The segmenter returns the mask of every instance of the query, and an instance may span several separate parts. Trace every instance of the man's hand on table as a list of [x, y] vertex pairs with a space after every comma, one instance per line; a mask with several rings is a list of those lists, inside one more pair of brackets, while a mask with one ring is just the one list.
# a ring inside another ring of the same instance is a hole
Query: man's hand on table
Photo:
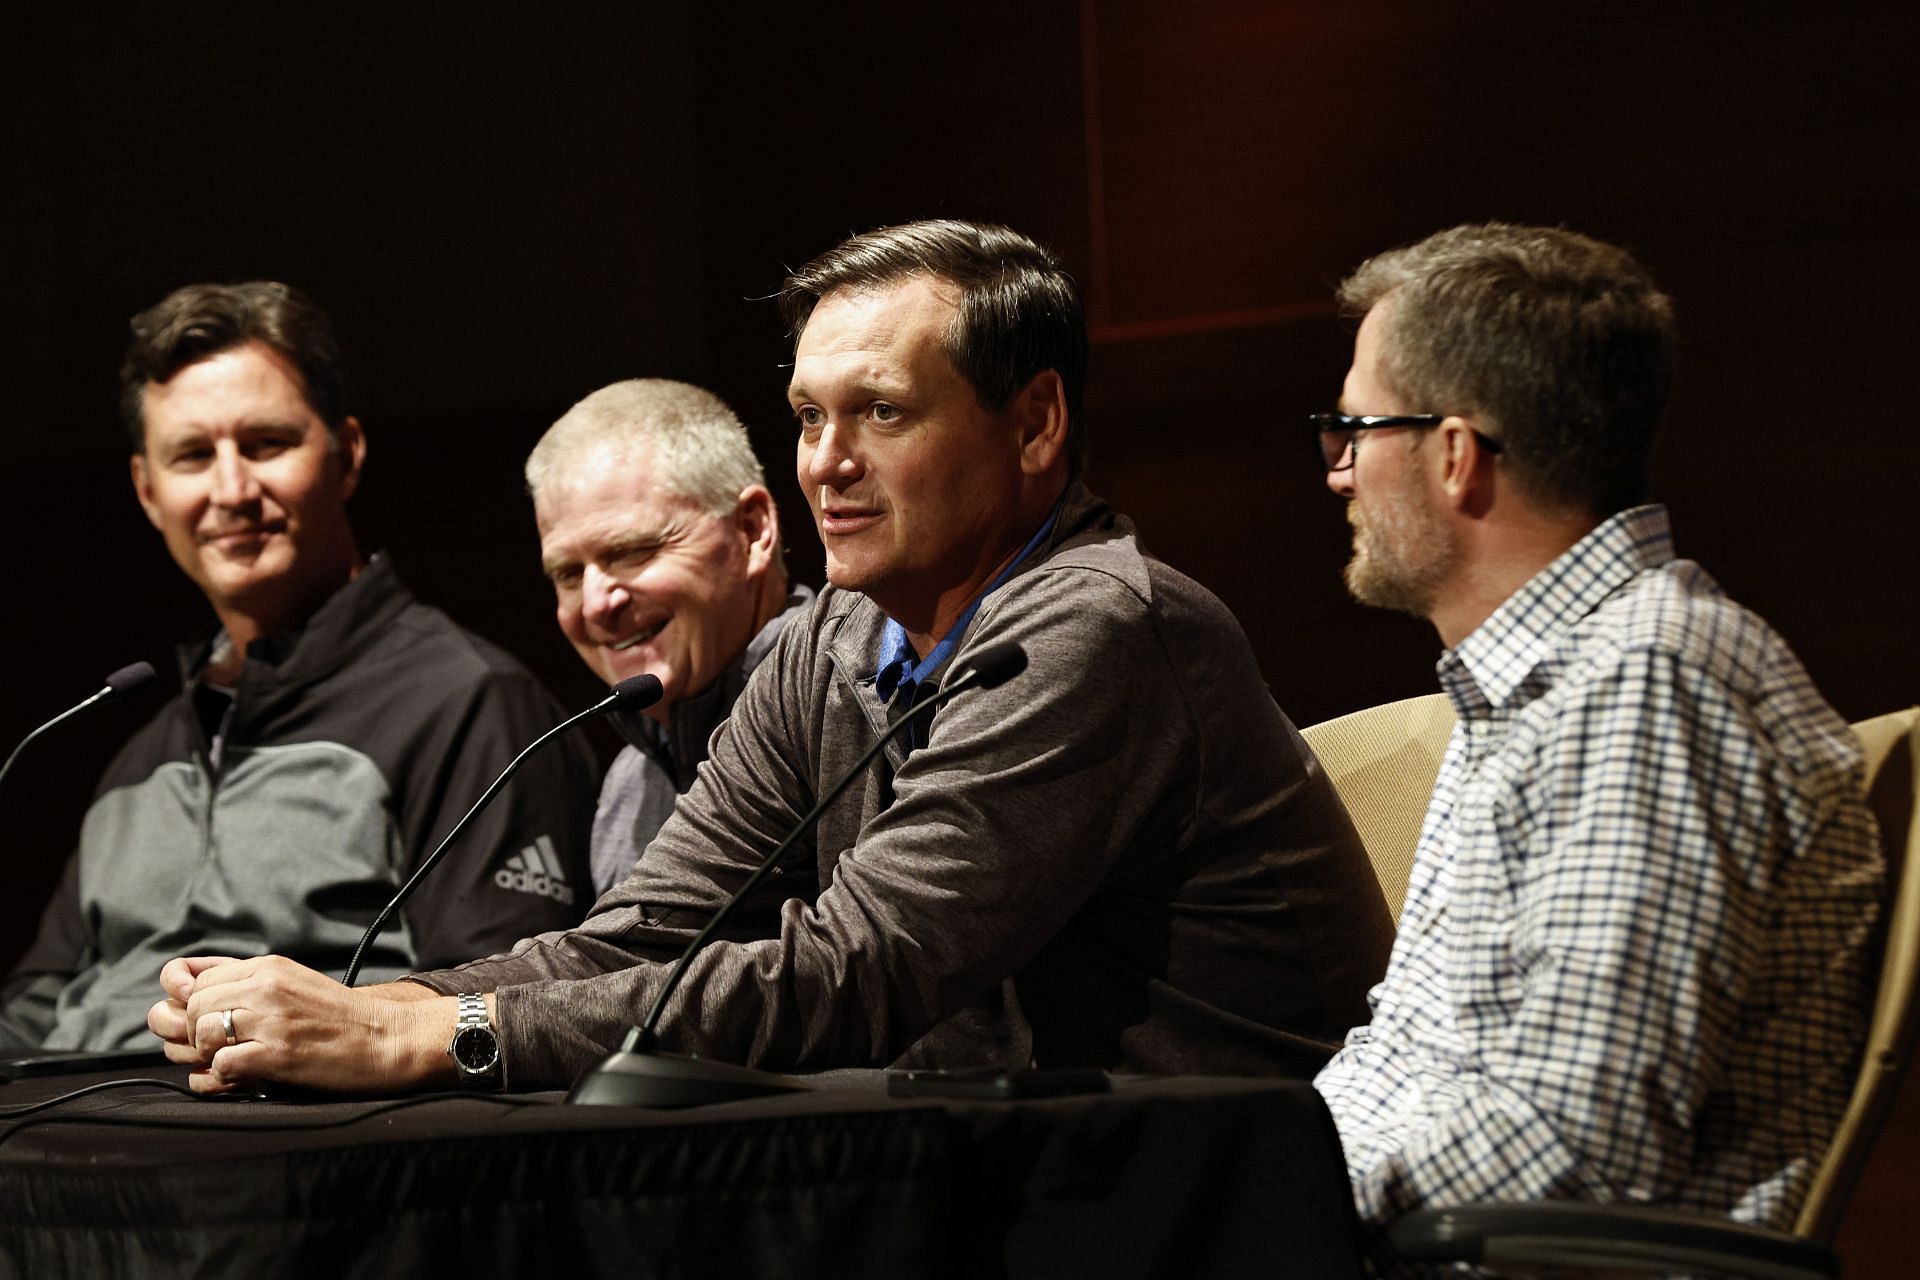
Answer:
[[196, 1066], [189, 1083], [195, 1091], [214, 1093], [270, 1082], [346, 1092], [387, 1091], [455, 1082], [458, 1074], [446, 1052], [456, 1020], [456, 1001], [415, 983], [398, 982], [356, 990], [279, 955], [240, 960], [226, 957], [181, 957], [167, 962], [159, 979], [168, 996], [149, 1010], [148, 1027], [163, 1040], [168, 1060]]

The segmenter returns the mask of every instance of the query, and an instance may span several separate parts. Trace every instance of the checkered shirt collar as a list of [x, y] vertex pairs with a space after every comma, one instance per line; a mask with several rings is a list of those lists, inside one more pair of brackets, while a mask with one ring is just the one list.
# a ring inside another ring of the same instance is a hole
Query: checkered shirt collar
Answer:
[[1651, 504], [1625, 510], [1608, 518], [1521, 587], [1456, 647], [1443, 653], [1437, 666], [1440, 680], [1461, 719], [1481, 717], [1504, 705], [1582, 619], [1637, 575], [1675, 559], [1668, 514], [1664, 505]]

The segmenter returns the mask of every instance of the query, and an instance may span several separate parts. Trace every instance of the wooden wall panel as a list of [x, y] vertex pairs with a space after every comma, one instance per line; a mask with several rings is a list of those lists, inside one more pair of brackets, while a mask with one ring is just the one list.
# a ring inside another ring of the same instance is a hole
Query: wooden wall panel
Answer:
[[[1856, 718], [1920, 697], [1920, 674], [1886, 604], [1920, 592], [1920, 570], [1897, 536], [1920, 461], [1920, 437], [1899, 425], [1907, 361], [1920, 332], [1900, 284], [1920, 277], [1920, 200], [1909, 138], [1915, 95], [1900, 66], [1914, 23], [1906, 11], [1883, 5], [1836, 23], [1773, 7], [1618, 5], [1586, 11], [1543, 5], [1281, 4], [1212, 0], [1171, 9], [1138, 0], [1098, 0], [1082, 9], [1088, 81], [1098, 349], [1099, 475], [1169, 555], [1222, 594], [1248, 624], [1276, 693], [1304, 721], [1430, 687], [1431, 634], [1344, 602], [1332, 580], [1346, 539], [1339, 503], [1322, 496], [1295, 423], [1334, 398], [1348, 360], [1328, 302], [1331, 284], [1367, 254], [1465, 220], [1560, 222], [1635, 247], [1678, 302], [1685, 344], [1680, 388], [1655, 485], [1673, 506], [1682, 546], [1786, 632], [1837, 705]], [[1291, 675], [1328, 650], [1348, 655], [1343, 670], [1300, 684]], [[1830, 449], [1820, 438], [1842, 404], [1866, 410], [1846, 418], [1849, 445]]]

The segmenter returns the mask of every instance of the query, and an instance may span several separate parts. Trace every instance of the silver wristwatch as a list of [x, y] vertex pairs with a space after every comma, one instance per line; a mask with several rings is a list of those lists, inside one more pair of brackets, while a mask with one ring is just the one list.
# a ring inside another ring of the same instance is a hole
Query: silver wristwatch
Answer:
[[458, 998], [458, 1013], [454, 1031], [447, 1052], [460, 1074], [462, 1087], [497, 1088], [501, 1078], [499, 1042], [488, 1014], [484, 996], [477, 994], [460, 994]]

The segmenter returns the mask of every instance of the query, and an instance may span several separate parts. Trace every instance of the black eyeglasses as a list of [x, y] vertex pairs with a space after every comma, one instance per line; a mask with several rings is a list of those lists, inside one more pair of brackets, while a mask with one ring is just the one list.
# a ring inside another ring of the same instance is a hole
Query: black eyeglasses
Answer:
[[[1309, 422], [1317, 434], [1325, 468], [1330, 472], [1350, 469], [1357, 450], [1357, 432], [1364, 429], [1399, 427], [1426, 429], [1436, 428], [1446, 420], [1446, 415], [1430, 414], [1400, 415], [1349, 415], [1338, 411], [1308, 414]], [[1472, 433], [1487, 452], [1498, 455], [1502, 450], [1501, 442], [1476, 430]]]

